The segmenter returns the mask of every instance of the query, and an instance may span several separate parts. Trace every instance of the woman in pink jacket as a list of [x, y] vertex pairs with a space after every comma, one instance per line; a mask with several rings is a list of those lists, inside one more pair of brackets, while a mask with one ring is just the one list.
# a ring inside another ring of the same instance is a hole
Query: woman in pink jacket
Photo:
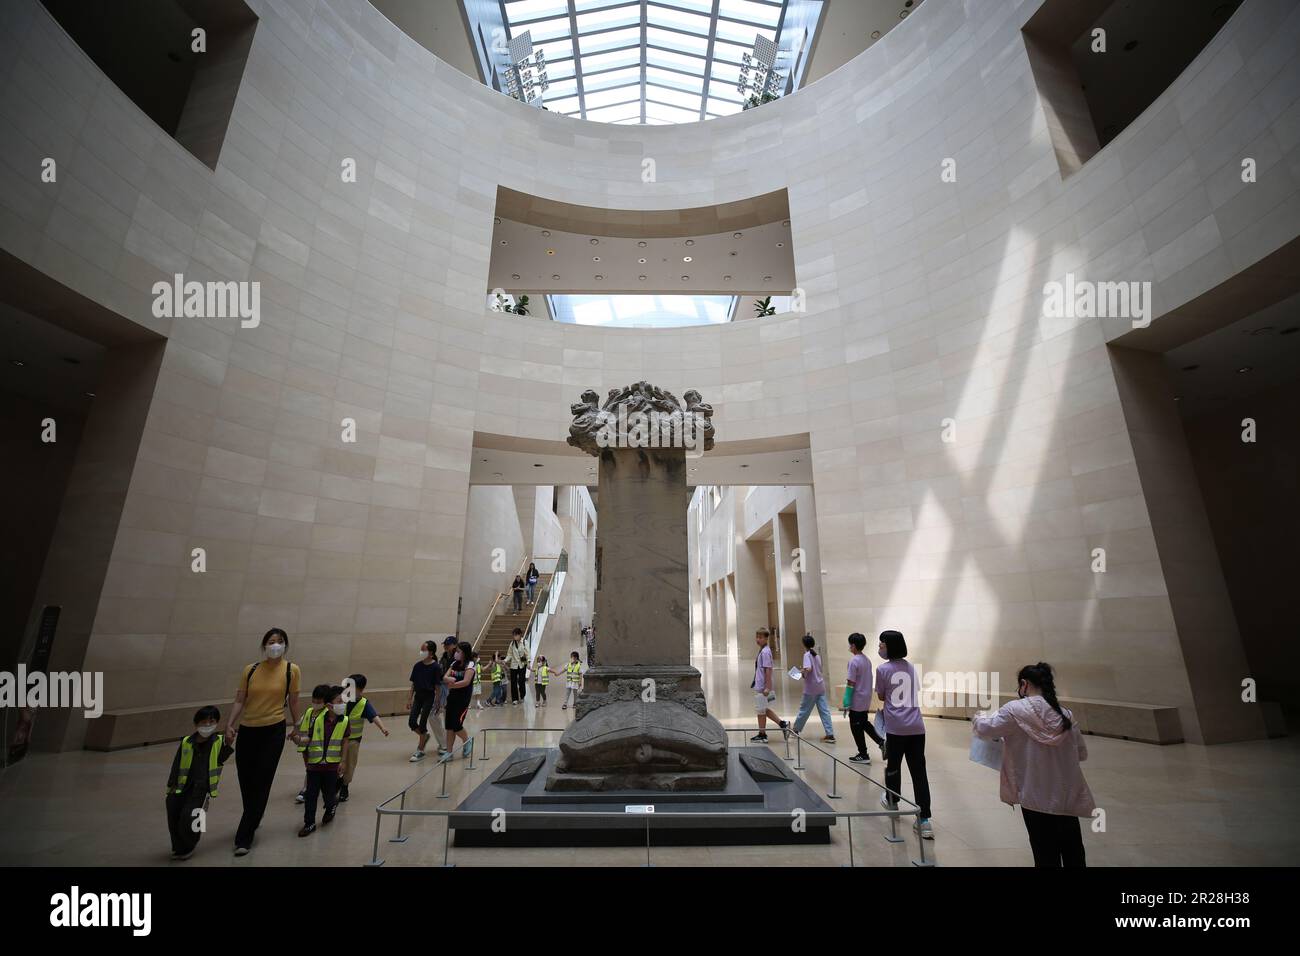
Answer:
[[1018, 674], [1018, 700], [1009, 702], [992, 715], [974, 717], [973, 734], [986, 739], [1003, 739], [999, 799], [1010, 805], [1020, 804], [1036, 867], [1085, 867], [1085, 857], [1079, 817], [1091, 817], [1095, 804], [1079, 765], [1088, 755], [1082, 736], [1070, 713], [1058, 704], [1052, 669], [1047, 663], [1024, 666]]

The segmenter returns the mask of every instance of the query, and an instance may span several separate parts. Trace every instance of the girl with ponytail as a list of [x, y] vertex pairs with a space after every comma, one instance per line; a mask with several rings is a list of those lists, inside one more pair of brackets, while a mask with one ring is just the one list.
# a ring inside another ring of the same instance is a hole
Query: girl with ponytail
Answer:
[[810, 633], [803, 637], [802, 642], [805, 649], [802, 662], [803, 693], [799, 710], [793, 728], [796, 734], [801, 733], [814, 707], [817, 708], [824, 732], [823, 742], [836, 743], [829, 704], [826, 699], [826, 688], [821, 661], [815, 648], [815, 640]]
[[1036, 867], [1084, 867], [1085, 857], [1079, 817], [1091, 817], [1096, 806], [1079, 764], [1087, 758], [1087, 749], [1073, 715], [1058, 702], [1052, 668], [1045, 662], [1022, 667], [1018, 675], [1018, 699], [1007, 703], [992, 715], [975, 715], [972, 732], [978, 737], [1004, 741], [999, 785], [1001, 802], [1021, 807]]

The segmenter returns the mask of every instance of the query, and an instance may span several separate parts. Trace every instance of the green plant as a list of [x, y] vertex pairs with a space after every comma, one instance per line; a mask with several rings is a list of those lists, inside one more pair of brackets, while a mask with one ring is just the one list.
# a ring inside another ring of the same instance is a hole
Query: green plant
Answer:
[[494, 311], [502, 312], [521, 315], [529, 315], [529, 296], [525, 294], [518, 297], [514, 305], [510, 304], [502, 293], [497, 293], [493, 307]]
[[760, 94], [755, 93], [750, 95], [745, 101], [743, 106], [743, 110], [748, 110], [760, 106], [778, 99], [779, 95], [768, 92]]
[[771, 297], [770, 295], [756, 301], [754, 305], [756, 317], [770, 316], [775, 314], [775, 308], [771, 303]]

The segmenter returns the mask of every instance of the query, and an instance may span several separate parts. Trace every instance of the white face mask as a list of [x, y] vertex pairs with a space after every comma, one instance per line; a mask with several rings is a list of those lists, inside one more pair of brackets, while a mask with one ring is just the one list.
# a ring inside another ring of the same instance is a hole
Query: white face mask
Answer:
[[268, 644], [266, 648], [266, 655], [272, 659], [277, 659], [284, 655], [285, 649], [285, 644], [276, 642]]
[[337, 703], [332, 705], [332, 709], [335, 715], [342, 716], [345, 714], [347, 705], [344, 703]]
[[210, 736], [215, 732], [217, 728], [215, 724], [204, 724], [197, 727], [198, 733], [205, 738]]

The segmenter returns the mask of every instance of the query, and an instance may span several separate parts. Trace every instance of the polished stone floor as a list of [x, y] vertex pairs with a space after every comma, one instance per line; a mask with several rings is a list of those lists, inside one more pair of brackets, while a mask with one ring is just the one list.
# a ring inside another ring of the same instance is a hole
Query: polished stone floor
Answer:
[[[230, 852], [240, 804], [233, 765], [223, 779], [223, 792], [210, 809], [208, 831], [189, 863], [169, 863], [162, 793], [174, 746], [166, 745], [105, 754], [86, 752], [32, 756], [0, 775], [0, 865], [358, 865], [372, 858], [377, 803], [409, 786], [406, 808], [439, 811], [452, 809], [523, 738], [519, 731], [530, 727], [529, 745], [558, 738], [537, 729], [564, 727], [573, 717], [555, 702], [537, 711], [530, 701], [523, 706], [472, 712], [470, 729], [509, 728], [489, 735], [487, 763], [456, 761], [446, 768], [447, 799], [440, 799], [443, 769], [406, 761], [415, 743], [402, 718], [387, 719], [393, 734], [388, 740], [369, 727], [351, 799], [330, 826], [300, 840], [301, 810], [293, 801], [303, 775], [297, 756], [287, 749], [253, 853], [238, 860]], [[1106, 810], [1106, 832], [1084, 834], [1090, 866], [1293, 865], [1300, 863], [1300, 832], [1294, 795], [1300, 790], [1300, 740], [1293, 738], [1209, 747], [1190, 745], [1164, 747], [1091, 737], [1085, 773], [1099, 805]], [[930, 718], [927, 722], [927, 751], [936, 837], [925, 852], [940, 865], [1024, 866], [1031, 862], [1020, 814], [997, 801], [997, 774], [968, 761], [969, 723]], [[837, 865], [849, 863], [849, 839], [842, 820], [831, 845], [816, 847], [654, 848], [650, 855], [656, 866]], [[634, 865], [646, 862], [646, 849], [451, 849], [447, 859], [459, 865]], [[712, 709], [728, 727], [754, 727], [749, 688], [751, 660], [699, 659]], [[441, 864], [445, 855], [444, 822], [438, 817], [406, 817], [403, 843], [392, 843], [398, 821], [384, 818], [378, 852], [388, 866]], [[906, 866], [917, 856], [917, 841], [904, 824], [905, 843], [888, 843], [889, 824], [878, 817], [853, 822], [852, 857], [855, 865]], [[876, 752], [867, 780], [840, 768], [835, 780], [838, 811], [876, 810], [883, 767]], [[826, 794], [832, 787], [830, 760], [804, 747], [801, 772], [810, 785]], [[836, 715], [836, 754], [845, 760], [853, 751], [846, 722]], [[777, 710], [792, 715], [797, 699], [786, 680]], [[820, 743], [821, 728], [814, 714], [804, 736]], [[782, 757], [786, 749], [773, 734], [773, 750]], [[912, 792], [905, 771], [903, 793]]]

